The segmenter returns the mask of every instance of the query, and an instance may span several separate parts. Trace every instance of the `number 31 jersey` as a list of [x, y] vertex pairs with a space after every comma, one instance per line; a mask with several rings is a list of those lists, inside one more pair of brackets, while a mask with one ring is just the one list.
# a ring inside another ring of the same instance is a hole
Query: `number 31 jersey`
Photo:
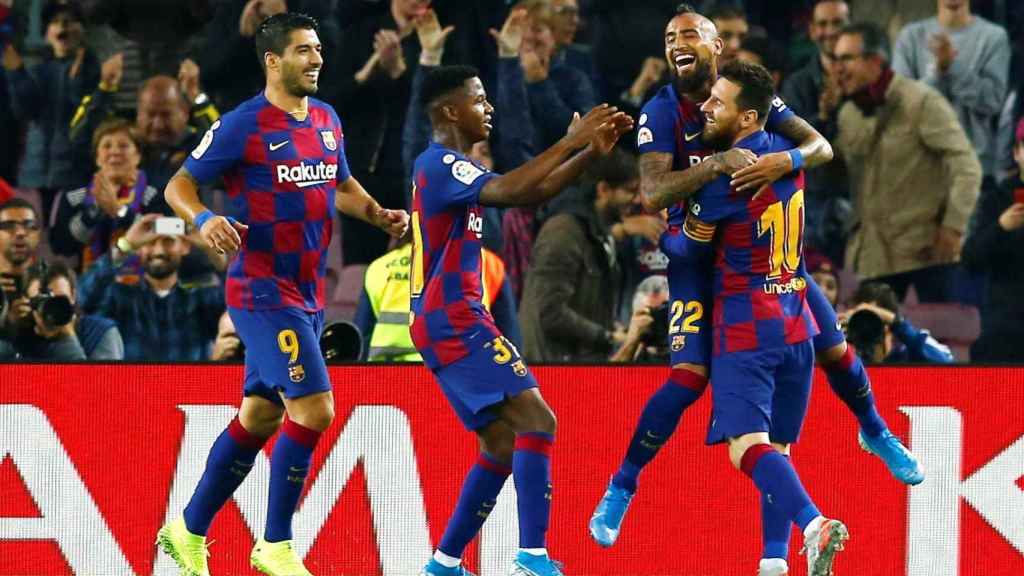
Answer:
[[498, 175], [452, 149], [431, 141], [430, 146], [415, 160], [412, 177], [413, 187], [413, 211], [412, 215], [413, 255], [411, 279], [410, 328], [411, 338], [429, 368], [436, 370], [464, 358], [474, 346], [501, 336], [491, 316], [482, 303], [481, 260], [483, 220], [478, 196], [486, 183]]

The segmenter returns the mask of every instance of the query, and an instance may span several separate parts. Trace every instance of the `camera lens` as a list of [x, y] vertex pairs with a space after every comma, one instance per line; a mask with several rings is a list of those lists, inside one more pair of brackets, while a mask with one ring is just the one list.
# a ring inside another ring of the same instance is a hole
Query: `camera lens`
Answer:
[[53, 296], [45, 299], [41, 304], [39, 310], [45, 324], [50, 327], [54, 328], [68, 324], [71, 320], [74, 314], [73, 306], [68, 298], [64, 296]]

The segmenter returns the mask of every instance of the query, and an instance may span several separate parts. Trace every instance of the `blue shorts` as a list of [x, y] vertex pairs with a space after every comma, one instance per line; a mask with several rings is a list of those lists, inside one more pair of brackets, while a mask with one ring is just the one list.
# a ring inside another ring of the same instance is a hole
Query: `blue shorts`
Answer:
[[675, 245], [688, 241], [681, 232], [674, 234], [666, 231], [661, 240], [661, 248], [668, 256], [668, 278], [670, 297], [668, 342], [672, 367], [684, 363], [707, 366], [710, 362], [711, 347], [712, 271], [708, 258], [680, 257]]
[[332, 390], [331, 385], [319, 344], [319, 338], [323, 329], [323, 310], [313, 313], [294, 308], [253, 311], [229, 307], [228, 312], [245, 347], [245, 369], [244, 396], [257, 395], [283, 406], [280, 394], [290, 399]]
[[502, 335], [492, 340], [481, 342], [470, 349], [469, 355], [433, 372], [450, 404], [467, 430], [477, 430], [496, 420], [498, 416], [488, 409], [530, 388], [536, 388], [538, 384], [514, 345]]
[[807, 274], [803, 276], [807, 283], [806, 300], [812, 315], [819, 327], [820, 333], [812, 339], [816, 352], [824, 352], [840, 344], [846, 340], [835, 311], [811, 275]]
[[801, 343], [767, 350], [750, 350], [723, 354], [713, 359], [711, 369], [713, 407], [706, 440], [706, 444], [715, 444], [750, 433], [768, 432], [772, 442], [793, 443], [798, 439], [809, 402], [814, 363], [814, 348], [810, 339]]

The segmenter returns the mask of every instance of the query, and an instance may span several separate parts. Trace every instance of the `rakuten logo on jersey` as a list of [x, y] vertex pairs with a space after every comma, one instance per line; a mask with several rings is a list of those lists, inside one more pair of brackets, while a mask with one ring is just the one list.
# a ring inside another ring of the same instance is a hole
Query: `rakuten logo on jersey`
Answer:
[[279, 184], [288, 183], [292, 183], [301, 188], [327, 183], [335, 179], [337, 175], [338, 168], [337, 164], [328, 164], [322, 161], [314, 165], [311, 165], [303, 163], [296, 166], [276, 165], [276, 171], [277, 181]]

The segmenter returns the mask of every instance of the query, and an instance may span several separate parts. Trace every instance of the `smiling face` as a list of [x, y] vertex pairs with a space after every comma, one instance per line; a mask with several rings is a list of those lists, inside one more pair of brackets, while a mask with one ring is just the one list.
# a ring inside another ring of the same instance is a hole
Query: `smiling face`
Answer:
[[117, 131], [105, 135], [99, 140], [96, 150], [96, 163], [100, 171], [113, 175], [131, 175], [137, 171], [140, 161], [140, 153], [133, 140], [126, 131]]
[[834, 56], [835, 76], [840, 89], [845, 96], [851, 96], [865, 89], [879, 78], [882, 72], [882, 67], [877, 57], [866, 55], [864, 51], [864, 42], [862, 36], [858, 34], [842, 34], [837, 41]]
[[456, 126], [461, 133], [468, 137], [471, 142], [475, 143], [487, 139], [492, 129], [492, 115], [495, 109], [489, 102], [481, 80], [477, 77], [466, 79], [462, 90], [453, 91], [451, 98], [451, 105]]
[[702, 138], [704, 142], [716, 149], [725, 149], [732, 145], [740, 131], [744, 128], [746, 116], [754, 111], [741, 111], [737, 101], [741, 87], [725, 78], [719, 78], [712, 88], [711, 95], [700, 108], [705, 115], [706, 120]]
[[809, 37], [818, 47], [821, 52], [831, 57], [834, 53], [841, 29], [849, 23], [849, 6], [845, 0], [822, 2], [815, 5], [809, 29]]
[[665, 31], [665, 57], [669, 68], [677, 79], [677, 85], [682, 92], [690, 92], [700, 87], [708, 81], [716, 69], [716, 60], [722, 50], [722, 42], [717, 36], [714, 25], [704, 17], [693, 13], [680, 14], [669, 21]]
[[322, 47], [316, 31], [309, 29], [296, 29], [291, 31], [289, 38], [290, 42], [280, 57], [274, 56], [277, 60], [277, 66], [268, 65], [268, 71], [276, 69], [283, 87], [288, 93], [296, 97], [303, 97], [315, 95], [318, 89], [319, 74], [323, 64]]

